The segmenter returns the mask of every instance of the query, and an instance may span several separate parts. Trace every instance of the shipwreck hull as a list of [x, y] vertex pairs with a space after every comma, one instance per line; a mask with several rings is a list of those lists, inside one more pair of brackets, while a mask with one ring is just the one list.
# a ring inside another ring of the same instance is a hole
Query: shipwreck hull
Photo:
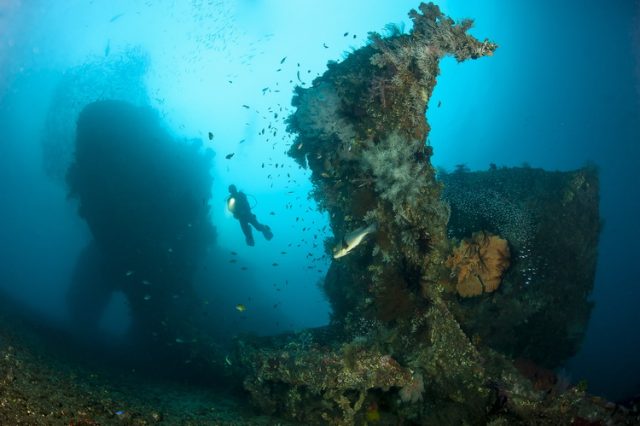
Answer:
[[511, 250], [511, 265], [504, 277], [500, 291], [492, 295], [490, 303], [477, 298], [471, 298], [453, 305], [456, 316], [467, 334], [489, 346], [513, 357], [525, 358], [550, 368], [557, 367], [577, 352], [583, 339], [592, 306], [589, 297], [595, 280], [598, 240], [601, 225], [599, 213], [599, 187], [597, 170], [591, 167], [565, 172], [552, 172], [526, 167], [522, 168], [504, 168], [480, 172], [461, 171], [440, 176], [445, 188], [443, 196], [451, 205], [451, 216], [448, 229], [451, 238], [462, 239], [480, 228], [500, 235], [508, 240]]
[[459, 172], [436, 177], [427, 140], [429, 126], [425, 118], [428, 101], [436, 82], [441, 57], [449, 55], [460, 61], [492, 55], [498, 45], [488, 40], [480, 41], [466, 33], [473, 21], [454, 22], [432, 4], [421, 4], [419, 10], [409, 12], [415, 26], [408, 34], [394, 29], [386, 37], [373, 33], [368, 44], [338, 63], [329, 63], [327, 71], [307, 88], [297, 88], [292, 104], [297, 108], [289, 119], [289, 130], [297, 136], [288, 154], [311, 172], [313, 195], [321, 210], [327, 212], [335, 238], [325, 243], [330, 248], [351, 231], [375, 224], [376, 232], [347, 255], [333, 260], [323, 284], [333, 311], [330, 327], [268, 338], [237, 340], [237, 371], [255, 405], [264, 412], [285, 416], [305, 424], [487, 424], [527, 424], [535, 420], [558, 424], [611, 418], [604, 402], [587, 397], [584, 387], [556, 388], [557, 377], [546, 367], [553, 367], [575, 353], [582, 338], [591, 307], [587, 299], [593, 284], [599, 227], [597, 173], [593, 168], [563, 173], [529, 169], [503, 169], [480, 173]]

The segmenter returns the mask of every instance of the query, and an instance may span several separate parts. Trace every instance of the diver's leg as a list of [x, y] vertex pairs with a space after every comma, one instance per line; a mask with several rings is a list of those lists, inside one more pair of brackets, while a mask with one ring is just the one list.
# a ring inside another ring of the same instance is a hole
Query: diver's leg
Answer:
[[265, 239], [270, 240], [273, 238], [273, 234], [271, 231], [269, 226], [261, 224], [257, 221], [256, 215], [252, 215], [250, 222], [258, 231], [262, 232], [265, 238]]
[[260, 232], [263, 232], [264, 226], [257, 221], [257, 218], [255, 214], [252, 214], [248, 221], [254, 228]]
[[273, 238], [273, 234], [269, 226], [265, 225], [261, 225], [263, 226], [263, 230], [262, 232], [266, 240], [270, 240]]
[[244, 233], [247, 245], [252, 246], [254, 246], [254, 241], [251, 228], [249, 224], [249, 222], [242, 220], [240, 222], [243, 233]]

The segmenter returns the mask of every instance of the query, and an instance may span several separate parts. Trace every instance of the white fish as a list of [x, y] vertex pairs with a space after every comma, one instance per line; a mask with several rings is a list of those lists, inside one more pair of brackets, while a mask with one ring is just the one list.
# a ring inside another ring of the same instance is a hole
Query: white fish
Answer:
[[128, 277], [134, 274], [134, 271], [130, 270], [126, 272], [126, 276]]
[[147, 294], [144, 296], [144, 300], [147, 301], [149, 301], [151, 299], [151, 295]]
[[368, 226], [359, 228], [355, 230], [344, 236], [340, 242], [334, 247], [333, 252], [333, 258], [336, 259], [342, 257], [346, 255], [359, 245], [367, 235], [376, 231], [377, 230], [377, 226], [374, 222]]

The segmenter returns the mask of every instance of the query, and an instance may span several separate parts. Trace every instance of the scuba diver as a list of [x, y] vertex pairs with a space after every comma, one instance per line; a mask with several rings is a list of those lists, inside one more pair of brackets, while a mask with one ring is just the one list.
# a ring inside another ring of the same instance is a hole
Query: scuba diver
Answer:
[[269, 227], [258, 222], [256, 216], [252, 212], [246, 195], [242, 191], [238, 191], [235, 185], [231, 184], [228, 188], [230, 195], [227, 200], [227, 207], [234, 217], [239, 220], [243, 232], [245, 236], [247, 245], [254, 246], [254, 240], [250, 224], [259, 231], [262, 232], [266, 240], [271, 240], [273, 235]]

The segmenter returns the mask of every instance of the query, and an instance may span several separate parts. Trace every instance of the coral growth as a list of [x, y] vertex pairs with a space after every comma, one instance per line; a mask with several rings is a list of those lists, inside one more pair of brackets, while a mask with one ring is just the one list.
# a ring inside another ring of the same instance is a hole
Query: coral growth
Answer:
[[362, 189], [366, 193], [374, 190], [378, 197], [366, 203], [371, 219], [387, 225], [383, 231], [389, 238], [389, 250], [385, 250], [380, 257], [395, 263], [407, 259], [414, 268], [423, 268], [438, 256], [429, 256], [433, 245], [444, 242], [449, 209], [440, 199], [441, 186], [435, 180], [435, 172], [429, 160], [433, 151], [426, 143], [429, 128], [425, 119], [427, 104], [439, 73], [439, 60], [447, 54], [462, 60], [490, 54], [497, 46], [489, 41], [480, 42], [467, 33], [470, 21], [457, 24], [442, 14], [436, 5], [421, 4], [419, 12], [413, 11], [410, 15], [414, 22], [414, 30], [407, 34], [392, 32], [387, 38], [375, 33], [370, 36], [370, 44], [353, 52], [341, 63], [329, 62], [327, 72], [315, 79], [310, 87], [296, 89], [292, 104], [298, 110], [288, 119], [289, 131], [297, 135], [288, 153], [302, 166], [312, 169], [313, 194], [321, 209], [329, 211], [334, 234], [338, 237], [362, 225], [363, 210], [360, 204], [353, 202], [353, 194]]
[[324, 331], [320, 328], [313, 333], [289, 336], [287, 346], [280, 348], [269, 348], [265, 341], [245, 342], [238, 348], [242, 364], [251, 367], [251, 373], [245, 378], [244, 385], [251, 395], [254, 403], [264, 411], [270, 413], [282, 412], [304, 424], [320, 424], [345, 425], [360, 424], [355, 417], [363, 417], [369, 405], [365, 405], [371, 391], [375, 389], [387, 392], [393, 388], [405, 388], [415, 381], [410, 371], [391, 356], [369, 347], [363, 339], [340, 345], [325, 345], [317, 334]]
[[415, 403], [422, 400], [424, 391], [424, 383], [422, 375], [419, 373], [415, 373], [412, 377], [411, 381], [399, 390], [399, 395], [402, 401], [408, 403]]
[[356, 140], [356, 133], [353, 127], [343, 116], [340, 97], [332, 83], [324, 82], [315, 86], [313, 91], [296, 89], [297, 96], [293, 105], [297, 107], [297, 112], [289, 121], [289, 128], [303, 128], [309, 133], [307, 144], [298, 144], [290, 151], [290, 155], [295, 158], [301, 166], [306, 167], [306, 163], [303, 155], [310, 152], [316, 155], [310, 155], [309, 160], [318, 159], [317, 154], [324, 151], [327, 147], [316, 146], [316, 142], [329, 143], [336, 146], [348, 146]]
[[463, 241], [454, 250], [451, 256], [447, 259], [446, 264], [452, 271], [452, 275], [457, 278], [456, 290], [461, 297], [470, 297], [496, 291], [500, 285], [504, 271], [509, 267], [510, 253], [507, 241], [495, 235], [482, 231], [473, 234], [471, 238]]
[[420, 152], [423, 142], [405, 140], [399, 133], [394, 132], [382, 141], [376, 144], [369, 142], [361, 153], [362, 159], [361, 165], [365, 171], [369, 172], [373, 175], [376, 190], [382, 199], [392, 202], [407, 202], [413, 204], [418, 200], [422, 186], [416, 182], [426, 181], [427, 163], [415, 161], [415, 157]]
[[378, 310], [377, 317], [381, 320], [386, 322], [409, 317], [413, 312], [415, 305], [415, 298], [408, 286], [406, 280], [401, 272], [387, 267], [381, 274], [378, 286], [375, 291], [376, 299], [376, 303]]

